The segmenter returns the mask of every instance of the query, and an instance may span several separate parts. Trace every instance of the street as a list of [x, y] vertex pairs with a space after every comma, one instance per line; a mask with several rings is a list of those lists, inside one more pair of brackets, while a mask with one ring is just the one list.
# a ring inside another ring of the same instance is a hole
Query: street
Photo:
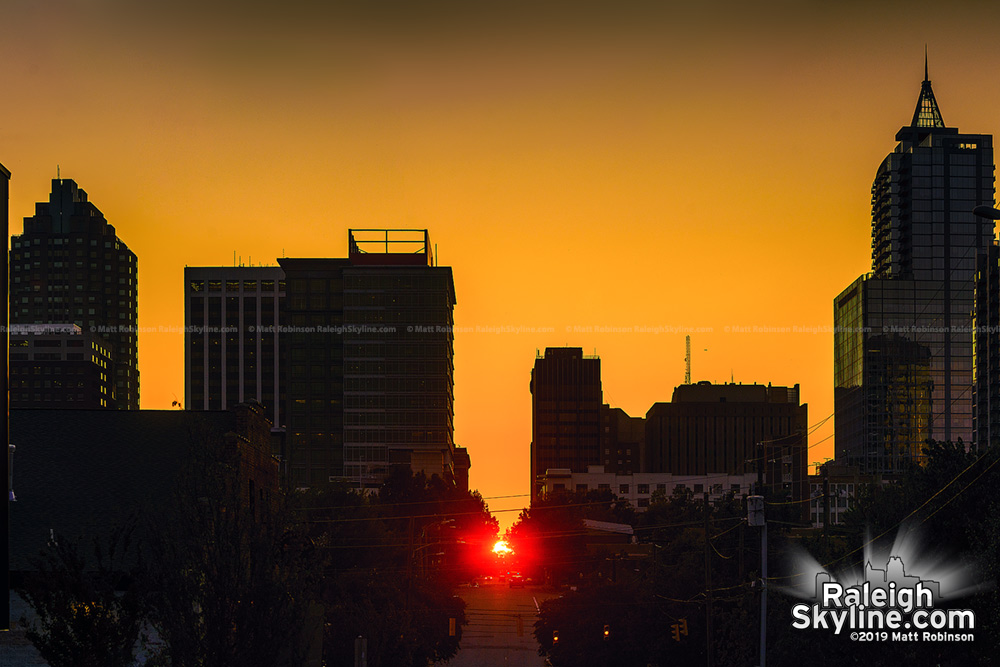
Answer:
[[[447, 663], [451, 667], [541, 667], [545, 660], [538, 655], [536, 642], [533, 634], [534, 624], [537, 619], [537, 604], [557, 594], [534, 586], [511, 589], [504, 583], [490, 583], [477, 588], [461, 588], [458, 595], [468, 604], [466, 610], [468, 625], [464, 628], [460, 649], [456, 657]], [[518, 618], [520, 618], [523, 634], [518, 637]]]

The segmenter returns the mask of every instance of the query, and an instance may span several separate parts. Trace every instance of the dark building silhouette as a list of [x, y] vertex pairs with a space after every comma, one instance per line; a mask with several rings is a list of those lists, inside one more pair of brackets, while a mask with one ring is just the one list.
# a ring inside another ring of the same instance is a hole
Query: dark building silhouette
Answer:
[[[9, 238], [9, 181], [12, 173], [0, 163], [0, 207], [2, 207], [5, 230], [5, 238]], [[4, 363], [5, 388], [7, 396], [6, 421], [6, 441], [10, 443], [9, 425], [10, 393], [9, 350], [5, 348]], [[0, 605], [0, 630], [6, 630], [10, 628], [10, 609], [9, 598], [4, 598]], [[0, 569], [3, 573], [4, 589], [9, 588], [9, 552], [8, 548], [0, 557]], [[0, 534], [5, 541], [9, 541], [9, 513], [5, 511], [2, 515], [2, 528]], [[3, 277], [4, 290], [9, 300], [9, 260], [9, 254]], [[3, 459], [4, 478], [9, 478], [10, 462], [10, 452]], [[9, 331], [9, 301], [4, 323], [5, 331]]]
[[771, 493], [786, 492], [794, 499], [807, 499], [807, 448], [808, 406], [799, 404], [799, 386], [788, 386], [699, 383], [675, 387], [671, 402], [654, 404], [646, 414], [646, 472], [694, 476], [721, 476], [759, 475]]
[[[682, 491], [700, 496], [707, 492], [711, 503], [749, 493], [754, 486], [762, 483], [769, 494], [801, 502], [802, 518], [808, 517], [807, 432], [808, 406], [799, 404], [799, 387], [700, 383], [676, 386], [670, 403], [654, 403], [644, 418], [631, 418], [623, 411], [603, 406], [601, 446], [610, 445], [599, 454], [615, 456], [612, 467], [589, 463], [577, 469], [548, 460], [543, 464], [533, 460], [539, 471], [535, 478], [535, 493], [609, 491], [644, 511], [657, 493], [667, 496]], [[583, 384], [557, 382], [563, 401], [556, 401], [540, 422], [538, 408], [535, 413], [536, 439], [539, 425], [548, 423], [551, 432], [563, 435], [555, 441], [566, 460], [572, 458], [573, 435], [591, 436], [590, 428], [574, 429], [567, 427], [577, 422], [588, 423], [595, 387], [590, 373], [580, 373], [580, 362], [585, 361], [579, 348], [547, 348], [544, 361], [558, 360], [560, 351], [566, 358], [548, 366], [551, 372], [562, 372], [564, 379], [582, 378]]]
[[550, 468], [568, 469], [572, 472], [586, 473], [589, 466], [602, 464], [601, 434], [603, 398], [599, 357], [583, 355], [582, 348], [546, 348], [543, 356], [537, 356], [531, 375], [530, 388], [532, 396], [532, 435], [530, 465], [532, 497], [538, 495], [539, 479]]
[[119, 237], [98, 208], [88, 200], [86, 192], [70, 179], [53, 179], [49, 202], [36, 204], [35, 214], [24, 219], [23, 233], [12, 238], [10, 256], [11, 282], [9, 312], [11, 324], [75, 324], [88, 333], [95, 333], [106, 341], [111, 352], [113, 392], [107, 402], [116, 409], [139, 409], [139, 376], [137, 364], [137, 257]]
[[631, 417], [622, 409], [603, 404], [601, 414], [602, 421], [601, 434], [601, 457], [605, 471], [621, 475], [645, 471], [642, 464], [645, 448], [645, 419], [641, 417]]
[[15, 325], [9, 334], [10, 356], [10, 407], [15, 408], [47, 408], [114, 409], [115, 405], [111, 399], [114, 394], [112, 370], [113, 356], [108, 344], [100, 335], [83, 332], [76, 324], [59, 325]]
[[471, 458], [468, 452], [467, 448], [456, 446], [454, 453], [454, 469], [455, 485], [458, 490], [465, 492], [469, 492], [469, 471], [471, 467]]
[[978, 447], [988, 447], [1000, 443], [1000, 375], [1000, 247], [995, 242], [977, 257], [973, 338], [975, 363], [974, 368], [974, 420], [975, 442]]
[[254, 399], [266, 407], [269, 419], [277, 427], [284, 426], [284, 398], [280, 359], [280, 328], [284, 311], [285, 277], [281, 267], [186, 267], [184, 272], [185, 294], [185, 408], [193, 410], [215, 410], [226, 409]]
[[348, 258], [281, 258], [278, 267], [190, 267], [185, 271], [186, 347], [185, 359], [186, 408], [197, 410], [218, 410], [253, 397], [265, 405], [276, 426], [275, 451], [283, 461], [283, 471], [296, 488], [346, 481], [357, 488], [378, 488], [393, 466], [408, 466], [413, 470], [468, 484], [469, 452], [455, 446], [453, 435], [453, 314], [455, 291], [450, 267], [435, 266], [427, 230], [348, 230]]
[[301, 487], [345, 480], [360, 488], [377, 488], [396, 465], [455, 481], [453, 361], [453, 310], [456, 300], [451, 268], [435, 266], [427, 230], [349, 230], [349, 257], [345, 259], [282, 258], [279, 262], [286, 275], [286, 328], [280, 342], [285, 351], [286, 439], [287, 466], [293, 486]]
[[[235, 449], [239, 455], [237, 474], [243, 497], [256, 515], [277, 501], [279, 486], [278, 462], [270, 454], [270, 423], [260, 405], [250, 404], [223, 411], [140, 410], [136, 411], [42, 409], [11, 410], [10, 433], [17, 445], [14, 479], [18, 502], [10, 504], [10, 559], [12, 571], [32, 570], [31, 561], [44, 549], [54, 533], [87, 548], [96, 537], [106, 545], [110, 534], [134, 518], [161, 517], [170, 513], [181, 471], [211, 442]], [[157, 525], [157, 521], [139, 522], [139, 526]]]
[[976, 205], [994, 202], [994, 176], [992, 136], [960, 133], [956, 128], [946, 127], [926, 74], [911, 123], [896, 134], [897, 146], [879, 165], [872, 188], [872, 272], [856, 280], [834, 300], [835, 418], [835, 449], [838, 462], [859, 465], [863, 472], [890, 473], [922, 459], [921, 450], [927, 439], [973, 441], [973, 348], [972, 319], [977, 254], [992, 246], [993, 222], [975, 217], [972, 212]]

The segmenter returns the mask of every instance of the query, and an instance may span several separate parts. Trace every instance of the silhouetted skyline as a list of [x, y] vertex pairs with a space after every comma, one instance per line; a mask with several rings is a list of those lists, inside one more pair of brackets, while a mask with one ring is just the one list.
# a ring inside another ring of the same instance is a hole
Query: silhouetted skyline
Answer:
[[[301, 2], [199, 8], [192, 4], [16, 2], [4, 8], [0, 22], [2, 163], [14, 173], [9, 214], [15, 234], [57, 171], [83, 185], [142, 261], [139, 315], [143, 408], [167, 408], [183, 396], [183, 294], [177, 287], [183, 268], [290, 257], [344, 256], [347, 228], [430, 228], [464, 298], [455, 311], [455, 436], [475, 457], [471, 485], [489, 495], [527, 494], [530, 417], [528, 378], [536, 349], [573, 344], [605, 359], [604, 390], [609, 403], [637, 415], [684, 378], [684, 334], [692, 335], [693, 380], [799, 383], [815, 423], [833, 412], [831, 299], [869, 266], [871, 176], [892, 145], [891, 134], [911, 115], [927, 44], [935, 89], [946, 119], [978, 132], [995, 133], [1000, 44], [977, 36], [999, 34], [1000, 10], [990, 5], [944, 13], [930, 3], [878, 6], [712, 6], [555, 4], [322, 6]], [[809, 436], [813, 459], [833, 455], [832, 421]]]

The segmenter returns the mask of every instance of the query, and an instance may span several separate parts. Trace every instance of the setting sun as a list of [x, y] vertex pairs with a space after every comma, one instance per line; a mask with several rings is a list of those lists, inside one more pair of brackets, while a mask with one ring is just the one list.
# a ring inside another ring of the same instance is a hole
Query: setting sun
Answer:
[[495, 543], [493, 548], [493, 552], [498, 555], [506, 555], [512, 553], [513, 551], [504, 540], [500, 540]]

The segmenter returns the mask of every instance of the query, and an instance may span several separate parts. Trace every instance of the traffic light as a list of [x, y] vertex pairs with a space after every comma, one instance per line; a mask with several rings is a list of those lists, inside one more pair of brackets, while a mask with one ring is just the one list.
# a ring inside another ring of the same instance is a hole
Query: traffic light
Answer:
[[553, 633], [553, 637], [552, 641], [553, 645], [557, 645], [559, 641], [559, 631], [554, 629]]
[[680, 634], [687, 636], [688, 634], [688, 627], [686, 618], [679, 619], [679, 630]]
[[680, 642], [680, 626], [677, 624], [671, 624], [671, 635], [674, 641]]
[[610, 630], [610, 626], [607, 624], [605, 624], [603, 630], [603, 637], [604, 641], [608, 641], [609, 640]]

